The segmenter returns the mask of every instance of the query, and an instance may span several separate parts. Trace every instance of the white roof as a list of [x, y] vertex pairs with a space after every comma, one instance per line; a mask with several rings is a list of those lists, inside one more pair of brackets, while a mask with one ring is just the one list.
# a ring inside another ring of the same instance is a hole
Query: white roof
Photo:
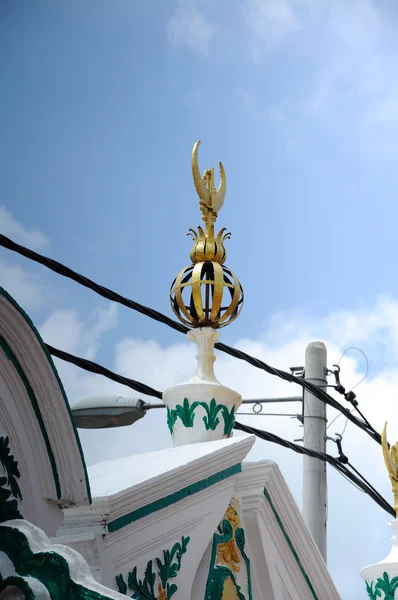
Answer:
[[156, 478], [166, 473], [170, 476], [171, 472], [176, 471], [194, 461], [201, 461], [204, 457], [213, 455], [222, 450], [233, 450], [242, 440], [242, 436], [216, 441], [186, 445], [164, 450], [139, 454], [128, 457], [102, 462], [91, 466], [88, 471], [92, 497], [109, 497], [151, 479]]

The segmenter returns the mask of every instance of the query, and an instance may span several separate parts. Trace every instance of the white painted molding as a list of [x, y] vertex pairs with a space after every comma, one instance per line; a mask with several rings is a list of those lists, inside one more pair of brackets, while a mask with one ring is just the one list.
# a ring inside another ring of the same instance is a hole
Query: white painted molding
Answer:
[[[303, 518], [277, 465], [269, 460], [256, 463], [244, 463], [242, 473], [238, 476], [234, 494], [240, 497], [244, 516], [245, 526], [248, 530], [247, 540], [248, 548], [253, 564], [253, 586], [259, 595], [265, 583], [261, 581], [262, 571], [274, 589], [274, 599], [278, 600], [284, 598], [283, 585], [295, 590], [294, 600], [315, 600], [305, 578], [306, 574], [318, 600], [340, 600], [340, 597], [324, 562], [311, 536], [305, 526]], [[279, 558], [272, 558], [272, 553], [267, 553], [267, 545], [275, 547], [274, 554], [279, 554]], [[264, 495], [264, 487], [269, 494], [275, 513]], [[262, 547], [262, 556], [259, 557], [259, 547]], [[290, 581], [283, 581], [288, 573]]]
[[[0, 378], [3, 382], [3, 391], [7, 389], [7, 402], [0, 403], [0, 420], [6, 433], [18, 432], [18, 438], [26, 436], [31, 448], [30, 452], [37, 462], [38, 479], [35, 483], [36, 492], [61, 506], [79, 505], [88, 503], [90, 494], [86, 479], [86, 470], [78, 436], [61, 383], [54, 365], [37, 330], [23, 310], [5, 291], [0, 288], [0, 335], [5, 341], [12, 354], [5, 348], [1, 349]], [[18, 456], [20, 464], [26, 456], [26, 447], [23, 454]], [[14, 436], [12, 443], [17, 444]], [[37, 406], [32, 399], [32, 392]], [[26, 387], [30, 386], [31, 393]]]
[[255, 441], [255, 435], [237, 437], [206, 443], [187, 445], [152, 453], [147, 453], [94, 465], [89, 470], [93, 501], [107, 502], [109, 509], [109, 521], [116, 519], [152, 503], [200, 481], [210, 480], [214, 476], [242, 463]]
[[[179, 589], [172, 600], [187, 600], [201, 559], [228, 505], [241, 468], [241, 463], [254, 443], [254, 436], [241, 436], [214, 442], [184, 446], [107, 462], [89, 468], [92, 483], [93, 503], [90, 507], [72, 508], [65, 510], [65, 519], [55, 538], [79, 548], [94, 571], [101, 574], [103, 584], [113, 588], [116, 575], [122, 574], [127, 582], [127, 573], [137, 566], [137, 573], [143, 578], [148, 561], [162, 556], [164, 550], [169, 550], [184, 537], [189, 536], [191, 540], [177, 579]], [[98, 555], [98, 564], [92, 564], [88, 557]], [[110, 524], [119, 522], [122, 526], [113, 530]], [[103, 548], [98, 549], [98, 538], [103, 539]], [[134, 518], [123, 523], [123, 518], [132, 514]]]

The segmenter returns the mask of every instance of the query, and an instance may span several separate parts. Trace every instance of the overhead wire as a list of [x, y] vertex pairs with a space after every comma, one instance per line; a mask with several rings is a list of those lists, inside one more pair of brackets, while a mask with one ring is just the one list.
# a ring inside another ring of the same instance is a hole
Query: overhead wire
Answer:
[[356, 469], [349, 463], [351, 468], [358, 474], [356, 475], [349, 470], [346, 465], [340, 462], [339, 459], [325, 453], [317, 452], [281, 438], [274, 434], [235, 421], [235, 429], [244, 432], [253, 434], [261, 439], [275, 443], [281, 446], [292, 450], [297, 453], [319, 459], [326, 462], [332, 466], [352, 483], [367, 494], [382, 508], [387, 512], [395, 517], [395, 513], [394, 509]]
[[[378, 505], [389, 513], [395, 516], [394, 510], [388, 503], [362, 475], [350, 464], [349, 465], [355, 472], [357, 476], [350, 471], [342, 462], [328, 454], [317, 452], [298, 445], [269, 432], [258, 429], [235, 421], [235, 429], [256, 435], [259, 438], [279, 445], [300, 454], [309, 456], [327, 462], [337, 470], [340, 474], [361, 491], [369, 495]], [[54, 356], [90, 372], [104, 376], [116, 382], [131, 388], [138, 392], [161, 399], [163, 395], [161, 391], [155, 389], [142, 383], [113, 372], [106, 368], [90, 360], [75, 356], [66, 352], [47, 345], [49, 352]]]
[[[40, 254], [17, 243], [0, 233], [0, 245], [42, 265], [63, 276], [69, 278], [109, 300], [114, 301], [166, 325], [181, 333], [186, 333], [189, 329], [185, 326], [155, 310], [127, 298], [103, 286], [76, 272], [59, 262]], [[311, 393], [321, 401], [338, 410], [357, 426], [363, 430], [378, 443], [381, 444], [381, 437], [362, 414], [360, 420], [320, 387], [292, 374], [268, 365], [259, 359], [251, 356], [241, 351], [222, 343], [216, 343], [215, 348], [238, 359], [243, 360], [255, 367], [289, 382], [297, 384]]]
[[[110, 300], [121, 304], [168, 326], [181, 333], [186, 333], [188, 328], [157, 311], [136, 302], [100, 285], [60, 263], [14, 242], [0, 233], [0, 245], [42, 265], [59, 274], [71, 279]], [[380, 444], [381, 440], [380, 435], [360, 412], [362, 421], [353, 415], [332, 397], [319, 387], [292, 374], [273, 367], [256, 358], [222, 343], [216, 343], [216, 348], [234, 357], [245, 361], [254, 366], [282, 379], [299, 385], [327, 404], [338, 410]], [[365, 492], [380, 506], [395, 517], [394, 510], [358, 471], [358, 478], [344, 465], [329, 455], [315, 452], [297, 445], [273, 434], [236, 422], [235, 429], [254, 434], [262, 439], [273, 442], [299, 453], [309, 455], [329, 463], [354, 484]], [[119, 375], [92, 361], [75, 356], [47, 344], [48, 351], [54, 356], [73, 364], [90, 372], [99, 374], [131, 388], [141, 393], [162, 399], [162, 393], [147, 385], [129, 378]]]
[[58, 349], [48, 344], [46, 346], [51, 355], [92, 373], [98, 374], [104, 376], [109, 379], [126, 386], [140, 393], [162, 399], [162, 392], [142, 383], [116, 373], [90, 360], [80, 357], [75, 356], [67, 352]]

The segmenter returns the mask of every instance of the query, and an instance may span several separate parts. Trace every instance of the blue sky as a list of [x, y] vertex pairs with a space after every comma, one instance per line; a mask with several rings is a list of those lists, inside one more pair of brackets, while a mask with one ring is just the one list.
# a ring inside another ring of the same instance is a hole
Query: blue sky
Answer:
[[[185, 232], [201, 220], [191, 175], [190, 154], [194, 142], [201, 138], [200, 163], [202, 170], [223, 161], [227, 173], [228, 193], [218, 221], [234, 234], [227, 244], [228, 264], [240, 278], [245, 291], [245, 305], [239, 319], [223, 332], [223, 340], [246, 348], [283, 368], [302, 362], [305, 344], [319, 336], [327, 342], [331, 357], [336, 360], [347, 345], [359, 344], [366, 352], [370, 363], [369, 381], [358, 389], [369, 415], [382, 421], [374, 403], [383, 397], [384, 414], [394, 416], [398, 339], [398, 281], [396, 274], [398, 119], [398, 8], [393, 0], [245, 0], [214, 3], [208, 1], [160, 2], [53, 0], [0, 2], [0, 162], [1, 232], [134, 299], [169, 314], [168, 289], [176, 273], [189, 262], [190, 241]], [[91, 358], [161, 389], [192, 371], [193, 353], [178, 333], [123, 308], [115, 309], [96, 295], [3, 250], [0, 254], [0, 279], [39, 325], [47, 342]], [[373, 513], [375, 533], [382, 541], [376, 553], [369, 543], [351, 569], [344, 570], [336, 537], [331, 568], [345, 600], [360, 598], [354, 587], [359, 566], [382, 558], [388, 547], [388, 532], [381, 527], [386, 519], [377, 507]], [[274, 381], [218, 358], [221, 370], [243, 394], [286, 393]], [[60, 365], [71, 400], [108, 385]], [[300, 482], [292, 475], [296, 461], [267, 447], [267, 455], [278, 461], [299, 502]], [[275, 419], [263, 426], [293, 439], [299, 431], [298, 424]], [[354, 384], [363, 372], [363, 360], [358, 356], [346, 360], [346, 377]], [[376, 449], [372, 460], [385, 494], [390, 494]], [[126, 452], [119, 439], [107, 432], [114, 457]], [[81, 435], [90, 461], [96, 437], [93, 433]], [[354, 455], [365, 441], [348, 428]], [[166, 444], [167, 433], [143, 449]], [[136, 427], [141, 442], [149, 437]]]
[[[0, 98], [1, 196], [16, 218], [52, 237], [51, 255], [113, 288], [164, 311], [168, 310], [168, 284], [188, 259], [189, 243], [184, 232], [201, 221], [188, 163], [193, 142], [200, 137], [202, 169], [223, 160], [228, 176], [228, 196], [218, 222], [232, 230], [228, 262], [242, 280], [246, 294], [246, 310], [225, 336], [254, 335], [271, 312], [302, 307], [317, 315], [329, 310], [368, 307], [377, 293], [395, 293], [395, 225], [398, 213], [393, 191], [397, 184], [395, 136], [397, 122], [376, 124], [375, 103], [382, 111], [380, 95], [388, 82], [369, 82], [362, 45], [367, 48], [370, 62], [379, 59], [385, 72], [384, 52], [391, 58], [395, 15], [393, 2], [372, 9], [383, 24], [380, 32], [366, 12], [371, 3], [351, 2], [336, 15], [318, 2], [267, 2], [275, 8], [268, 21], [261, 2], [230, 2], [228, 12], [222, 3], [111, 2], [4, 2], [2, 10], [0, 52], [3, 92]], [[148, 331], [166, 342], [173, 333], [123, 311], [120, 321], [144, 336]], [[349, 38], [349, 19], [357, 29], [369, 28]], [[348, 19], [345, 35], [339, 33], [339, 20]], [[84, 305], [88, 308], [93, 298], [84, 294]], [[376, 58], [370, 44], [379, 44]], [[388, 132], [386, 147], [379, 148]]]

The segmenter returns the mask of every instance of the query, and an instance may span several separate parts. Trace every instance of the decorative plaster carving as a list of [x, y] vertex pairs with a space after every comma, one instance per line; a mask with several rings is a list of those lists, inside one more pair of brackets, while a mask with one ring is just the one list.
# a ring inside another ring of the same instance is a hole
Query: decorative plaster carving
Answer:
[[5, 554], [8, 560], [1, 562], [0, 579], [0, 594], [10, 588], [15, 588], [23, 593], [25, 600], [62, 600], [70, 599], [77, 600], [122, 600], [123, 596], [99, 584], [92, 578], [88, 566], [77, 552], [65, 546], [51, 544], [49, 540], [41, 530], [25, 520], [10, 520], [0, 525], [0, 552]]
[[[134, 567], [132, 571], [128, 573], [126, 583], [122, 574], [116, 575], [116, 582], [120, 593], [128, 595], [127, 590], [133, 592], [132, 598], [139, 600], [170, 600], [173, 595], [178, 591], [178, 586], [175, 580], [181, 568], [182, 557], [186, 552], [190, 537], [182, 537], [181, 543], [176, 541], [171, 550], [164, 550], [162, 559], [157, 557], [149, 561], [146, 567], [144, 576], [142, 580], [137, 578], [137, 567]], [[153, 570], [153, 565], [156, 561], [156, 574]]]
[[[253, 600], [252, 594], [250, 561], [245, 549], [245, 535], [240, 521], [238, 502], [232, 499], [223, 519], [213, 537], [209, 573], [206, 586], [205, 600]], [[245, 571], [241, 574], [241, 559], [244, 559]], [[241, 580], [244, 574], [245, 582]]]
[[17, 519], [22, 518], [18, 506], [18, 500], [22, 500], [22, 494], [17, 479], [21, 478], [19, 473], [18, 464], [14, 457], [10, 452], [9, 441], [8, 437], [0, 436], [0, 463], [4, 470], [4, 476], [0, 476], [0, 523], [12, 519]]

